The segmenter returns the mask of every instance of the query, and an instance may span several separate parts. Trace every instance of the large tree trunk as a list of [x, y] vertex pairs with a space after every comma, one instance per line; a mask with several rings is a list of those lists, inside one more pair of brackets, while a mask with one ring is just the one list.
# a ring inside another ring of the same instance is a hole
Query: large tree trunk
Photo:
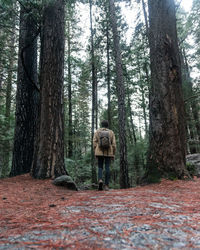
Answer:
[[114, 2], [113, 0], [109, 0], [110, 16], [110, 20], [113, 34], [114, 48], [114, 53], [116, 69], [117, 79], [116, 78], [117, 86], [118, 108], [118, 115], [119, 129], [120, 157], [120, 187], [123, 188], [128, 188], [129, 186], [128, 168], [127, 155], [126, 131], [126, 124], [125, 103], [125, 90], [123, 78], [122, 62], [120, 45], [119, 36], [117, 28], [117, 21], [115, 11], [115, 7]]
[[12, 167], [10, 175], [13, 176], [20, 174], [26, 173], [30, 172], [33, 156], [34, 144], [38, 114], [39, 93], [37, 87], [37, 41], [36, 36], [37, 30], [36, 25], [31, 14], [28, 14], [29, 9], [29, 5], [27, 4], [25, 9], [21, 6], [20, 21], [19, 48], [18, 69], [17, 91], [16, 98], [16, 122], [14, 140], [13, 156]]
[[189, 175], [185, 165], [186, 142], [185, 123], [185, 117], [184, 106], [181, 82], [181, 76], [179, 52], [177, 42], [176, 22], [174, 0], [149, 0], [149, 17], [150, 21], [149, 34], [150, 49], [151, 71], [150, 107], [150, 136], [149, 175], [157, 168], [160, 172], [162, 174], [179, 178], [183, 178]]
[[41, 40], [41, 70], [40, 74], [41, 94], [40, 121], [38, 144], [37, 150], [34, 155], [34, 160], [32, 168], [31, 175], [36, 178], [54, 178], [61, 175], [66, 174], [64, 159], [64, 121], [63, 102], [64, 56], [64, 43], [65, 39], [64, 32], [64, 8], [65, 10], [64, 0], [55, 0], [50, 2], [44, 6]]

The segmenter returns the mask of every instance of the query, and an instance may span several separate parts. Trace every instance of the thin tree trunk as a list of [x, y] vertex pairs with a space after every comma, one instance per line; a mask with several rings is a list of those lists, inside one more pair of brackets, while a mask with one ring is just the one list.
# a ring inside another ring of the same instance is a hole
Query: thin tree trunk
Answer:
[[135, 145], [134, 144], [133, 136], [130, 125], [129, 119], [127, 119], [126, 124], [127, 129], [127, 133], [129, 140], [131, 146]]
[[[68, 66], [68, 106], [69, 104], [68, 109], [68, 156], [69, 158], [72, 157], [73, 152], [72, 135], [72, 86], [71, 69], [71, 41], [70, 37], [71, 35], [70, 24], [70, 20], [68, 20], [67, 25], [68, 35], [67, 33], [68, 56], [67, 60]], [[70, 9], [69, 11], [69, 19], [70, 17]]]
[[130, 120], [132, 132], [134, 140], [134, 144], [138, 143], [137, 142], [136, 133], [135, 134], [135, 129], [133, 121], [133, 116], [131, 106], [130, 96], [128, 92], [127, 96], [128, 98], [128, 109]]
[[[187, 136], [188, 140], [187, 141], [188, 145], [189, 153], [197, 153], [198, 149], [196, 142], [198, 136], [197, 135], [197, 131], [194, 120], [193, 119], [195, 111], [196, 110], [197, 110], [196, 104], [196, 100], [193, 101], [188, 103], [185, 103], [186, 112], [187, 130]], [[193, 96], [193, 89], [188, 66], [187, 60], [184, 49], [183, 49], [180, 54], [182, 70], [182, 74], [184, 89], [185, 90], [184, 94], [185, 99], [187, 99], [189, 97]], [[197, 124], [198, 122], [198, 115], [197, 117]], [[194, 113], [193, 111], [194, 109]]]
[[97, 74], [97, 68], [95, 65], [95, 125], [97, 131], [98, 128], [98, 89]]
[[197, 132], [198, 140], [200, 143], [200, 124], [199, 113], [198, 109], [199, 110], [197, 106], [196, 100], [194, 100], [191, 102], [191, 106], [194, 119], [195, 123], [196, 130]]
[[131, 106], [131, 100], [129, 91], [130, 85], [129, 87], [130, 78], [129, 74], [127, 72], [126, 66], [124, 69], [125, 69], [125, 75], [127, 82], [127, 109], [130, 119], [132, 133], [134, 141], [134, 145], [135, 144], [137, 143], [136, 132], [135, 133], [135, 128], [133, 120], [133, 114]]
[[126, 132], [126, 124], [125, 103], [125, 90], [123, 78], [122, 62], [120, 45], [119, 36], [117, 29], [117, 21], [115, 11], [115, 7], [114, 2], [113, 0], [109, 0], [110, 15], [110, 19], [113, 35], [114, 49], [114, 53], [116, 69], [117, 79], [116, 78], [117, 85], [118, 107], [118, 115], [119, 129], [120, 157], [120, 187], [123, 188], [128, 188], [129, 186], [128, 166], [127, 157], [127, 153]]
[[[106, 35], [106, 45], [107, 61], [107, 90], [108, 106], [108, 118], [109, 128], [112, 129], [111, 116], [111, 94], [110, 77], [110, 47], [109, 30], [109, 23], [107, 19]], [[108, 10], [107, 11], [108, 13]], [[108, 20], [108, 17], [107, 18]]]
[[149, 29], [148, 20], [146, 8], [144, 0], [142, 0], [142, 5], [143, 11], [145, 22], [146, 29], [147, 37], [149, 37]]
[[189, 137], [188, 139], [189, 153], [192, 154], [198, 153], [198, 149], [196, 144], [196, 140], [194, 132], [195, 129], [194, 128], [193, 123], [189, 117], [188, 121], [189, 119], [188, 126], [188, 137]]
[[150, 151], [148, 162], [150, 180], [150, 175], [154, 173], [155, 170], [160, 172], [163, 176], [171, 176], [179, 178], [190, 177], [185, 165], [186, 142], [185, 123], [185, 115], [182, 88], [181, 87], [181, 74], [179, 53], [177, 39], [175, 8], [174, 0], [149, 0], [149, 17], [150, 21], [149, 36], [150, 49], [151, 71], [150, 107]]
[[63, 94], [64, 68], [64, 50], [65, 32], [64, 13], [65, 5], [64, 0], [55, 0], [45, 4], [43, 12], [43, 22], [41, 40], [41, 69], [40, 73], [41, 93], [40, 122], [38, 145], [37, 150], [34, 155], [34, 159], [31, 172], [31, 175], [36, 178], [54, 178], [61, 175], [67, 174], [64, 162], [64, 127]]
[[146, 112], [146, 106], [145, 101], [144, 90], [143, 81], [141, 75], [140, 62], [139, 64], [138, 54], [137, 57], [137, 61], [138, 71], [140, 83], [141, 93], [142, 101], [141, 106], [143, 111], [143, 115], [145, 127], [145, 135], [149, 134], [148, 133], [147, 117]]
[[97, 178], [95, 165], [95, 161], [93, 149], [93, 139], [95, 126], [96, 120], [96, 108], [97, 100], [96, 102], [97, 92], [96, 87], [97, 87], [95, 70], [96, 72], [95, 65], [94, 46], [93, 34], [93, 30], [92, 13], [92, 0], [90, 0], [90, 22], [91, 40], [91, 54], [92, 72], [92, 118], [91, 137], [91, 158], [92, 182], [95, 183], [97, 182]]
[[25, 9], [22, 5], [20, 15], [20, 24], [19, 45], [18, 68], [17, 90], [16, 99], [16, 120], [14, 140], [13, 156], [11, 172], [10, 175], [13, 176], [21, 174], [30, 172], [32, 161], [33, 159], [34, 143], [38, 118], [38, 114], [39, 94], [37, 86], [37, 28], [32, 15], [30, 12], [29, 5], [27, 4]]
[[[6, 132], [10, 133], [10, 124], [11, 104], [11, 99], [13, 75], [15, 55], [15, 46], [14, 48], [15, 42], [15, 21], [14, 19], [13, 27], [9, 44], [10, 49], [9, 60], [9, 70], [7, 79], [6, 98], [6, 108], [5, 112], [6, 126], [7, 131]], [[11, 148], [10, 139], [8, 139], [5, 141], [4, 148], [4, 154], [3, 152], [4, 158], [3, 163], [2, 168], [3, 166], [2, 172], [2, 176], [6, 176], [10, 170], [9, 167], [10, 158], [10, 154]]]
[[[198, 139], [200, 143], [200, 119], [198, 111], [199, 109], [197, 101], [194, 99], [195, 100], [191, 101], [191, 108], [195, 123], [196, 130]], [[189, 68], [186, 56], [184, 51], [183, 50], [184, 61], [186, 73], [186, 80], [188, 87], [190, 95], [191, 96], [193, 96], [194, 93], [193, 88], [193, 84], [192, 84], [190, 75]]]

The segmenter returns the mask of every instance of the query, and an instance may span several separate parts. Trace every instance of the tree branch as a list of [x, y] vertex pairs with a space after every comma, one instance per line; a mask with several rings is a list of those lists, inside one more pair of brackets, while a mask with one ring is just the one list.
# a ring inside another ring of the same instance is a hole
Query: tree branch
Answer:
[[189, 101], [191, 99], [200, 97], [200, 92], [196, 92], [198, 93], [194, 95], [189, 97], [188, 98], [184, 100], [185, 103]]

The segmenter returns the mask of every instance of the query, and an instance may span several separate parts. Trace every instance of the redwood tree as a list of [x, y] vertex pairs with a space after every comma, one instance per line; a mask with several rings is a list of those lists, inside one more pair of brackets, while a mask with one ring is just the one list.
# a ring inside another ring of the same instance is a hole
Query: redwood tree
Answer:
[[65, 7], [64, 0], [53, 0], [47, 2], [44, 7], [41, 39], [41, 62], [40, 79], [41, 89], [40, 124], [38, 138], [38, 144], [35, 150], [34, 159], [31, 173], [34, 178], [54, 178], [61, 175], [66, 174], [64, 159], [64, 123], [63, 102], [64, 56], [64, 44], [65, 38], [64, 34], [65, 30], [64, 19], [64, 11]]
[[186, 140], [185, 125], [185, 117], [184, 106], [181, 82], [181, 74], [179, 52], [177, 41], [176, 21], [174, 0], [148, 0], [149, 10], [149, 36], [150, 50], [151, 72], [150, 106], [150, 135], [149, 158], [149, 178], [154, 171], [159, 170], [161, 175], [182, 178], [189, 175], [185, 165]]
[[10, 175], [13, 176], [20, 174], [26, 173], [30, 172], [33, 156], [35, 133], [36, 135], [36, 127], [38, 115], [39, 91], [37, 85], [37, 26], [31, 11], [31, 5], [29, 5], [29, 2], [24, 2], [23, 6], [21, 6], [20, 17], [19, 51], [18, 62], [18, 76], [17, 83], [16, 106], [16, 120], [14, 140], [13, 155], [12, 166]]

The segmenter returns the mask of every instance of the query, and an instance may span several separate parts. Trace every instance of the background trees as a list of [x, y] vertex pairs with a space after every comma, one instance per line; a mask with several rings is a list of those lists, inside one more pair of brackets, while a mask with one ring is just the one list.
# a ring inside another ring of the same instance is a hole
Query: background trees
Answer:
[[[13, 130], [14, 116], [13, 96], [13, 92], [16, 81], [16, 59], [17, 61], [16, 52], [16, 46], [17, 38], [16, 29], [18, 22], [15, 14], [13, 10], [16, 9], [16, 4], [12, 3], [7, 3], [0, 11], [1, 16], [3, 17], [1, 21], [0, 36], [1, 41], [0, 46], [0, 60], [1, 58], [0, 66], [1, 70], [0, 77], [0, 142], [0, 176], [7, 176], [9, 172], [10, 163], [11, 157]], [[12, 10], [12, 14], [7, 11]]]
[[[115, 18], [110, 23], [112, 1], [103, 0], [99, 1], [69, 1], [65, 4], [61, 1], [28, 1], [24, 0], [11, 2], [0, 0], [0, 9], [2, 16], [0, 34], [1, 38], [0, 51], [0, 124], [1, 128], [0, 137], [0, 162], [1, 176], [8, 175], [12, 164], [12, 175], [30, 171], [33, 154], [33, 142], [35, 142], [35, 154], [32, 174], [36, 177], [48, 177], [47, 169], [52, 169], [52, 176], [57, 175], [56, 166], [51, 164], [58, 156], [60, 163], [61, 173], [65, 173], [67, 165], [68, 172], [80, 183], [85, 182], [95, 182], [95, 161], [91, 162], [92, 155], [91, 148], [92, 131], [98, 127], [100, 119], [108, 119], [116, 135], [118, 147], [116, 159], [111, 169], [111, 179], [113, 187], [118, 187], [119, 183], [123, 187], [133, 186], [140, 182], [145, 173], [147, 165], [146, 160], [149, 132], [149, 95], [150, 97], [150, 147], [155, 157], [159, 158], [165, 172], [171, 172], [180, 178], [180, 171], [172, 166], [182, 159], [179, 154], [185, 147], [184, 139], [180, 138], [179, 147], [170, 152], [160, 147], [169, 143], [173, 145], [173, 141], [167, 142], [163, 131], [168, 131], [168, 127], [172, 120], [171, 134], [175, 135], [173, 128], [180, 130], [175, 121], [175, 107], [181, 110], [180, 95], [174, 94], [174, 85], [178, 88], [175, 92], [180, 91], [178, 80], [180, 74], [177, 57], [181, 58], [184, 93], [184, 102], [186, 113], [186, 122], [179, 116], [182, 111], [176, 113], [180, 126], [187, 126], [187, 144], [186, 153], [199, 152], [199, 84], [198, 39], [199, 27], [198, 1], [193, 1], [193, 8], [190, 15], [184, 12], [177, 5], [178, 35], [178, 44], [180, 48], [175, 60], [170, 51], [177, 51], [177, 44], [174, 48], [171, 41], [175, 38], [175, 13], [168, 23], [161, 21], [168, 18], [167, 14], [159, 8], [160, 14], [160, 31], [163, 35], [163, 44], [159, 47], [160, 54], [154, 59], [151, 53], [151, 73], [149, 50], [153, 45], [148, 43], [149, 29], [152, 35], [156, 37], [156, 31], [149, 25], [148, 20], [154, 14], [155, 0], [148, 16], [147, 1], [134, 1], [130, 4], [122, 1], [115, 2]], [[66, 11], [65, 24], [65, 38], [63, 31], [63, 13], [58, 17], [53, 14], [58, 10], [51, 7], [56, 3]], [[156, 144], [152, 140], [152, 133], [154, 126], [158, 128], [162, 127], [162, 134]], [[171, 77], [166, 81], [172, 82], [167, 86], [159, 85], [169, 72]], [[59, 143], [55, 143], [56, 131], [60, 133]], [[163, 160], [165, 153], [174, 157], [168, 157], [173, 161]], [[127, 23], [128, 11], [132, 13], [132, 20]], [[172, 79], [174, 66], [177, 72], [177, 78]], [[55, 16], [54, 26], [50, 21], [49, 15]], [[156, 64], [161, 56], [165, 57], [161, 64]], [[160, 67], [160, 74], [155, 73], [154, 67]], [[36, 38], [37, 33], [42, 23], [42, 29], [40, 35]], [[11, 165], [12, 141], [14, 146], [13, 156]], [[18, 75], [17, 90], [15, 86], [16, 75]], [[14, 125], [14, 114], [16, 108], [16, 125]], [[16, 64], [17, 53], [19, 62], [17, 70]], [[164, 1], [172, 6], [174, 1]], [[159, 104], [154, 108], [155, 98]], [[13, 14], [9, 11], [16, 5]], [[17, 39], [20, 39], [18, 52]], [[18, 16], [21, 9], [20, 24]], [[62, 119], [62, 111], [64, 115], [64, 125]], [[13, 141], [13, 132], [15, 128], [15, 137]], [[37, 129], [38, 134], [37, 141], [35, 134]], [[62, 69], [64, 66], [64, 83]], [[163, 107], [163, 111], [159, 109], [159, 105]], [[65, 131], [65, 137], [63, 137], [63, 127]], [[40, 166], [44, 170], [39, 173]], [[40, 108], [39, 118], [36, 117]], [[53, 29], [48, 28], [48, 22]], [[191, 42], [194, 46], [191, 52]], [[30, 26], [27, 32], [25, 27]], [[155, 81], [160, 78], [159, 84]], [[41, 102], [39, 107], [39, 94]], [[59, 119], [61, 123], [57, 128]], [[66, 45], [63, 50], [64, 40]], [[166, 89], [167, 95], [163, 94]], [[64, 168], [64, 157], [66, 165]], [[168, 73], [164, 74], [163, 69]]]

